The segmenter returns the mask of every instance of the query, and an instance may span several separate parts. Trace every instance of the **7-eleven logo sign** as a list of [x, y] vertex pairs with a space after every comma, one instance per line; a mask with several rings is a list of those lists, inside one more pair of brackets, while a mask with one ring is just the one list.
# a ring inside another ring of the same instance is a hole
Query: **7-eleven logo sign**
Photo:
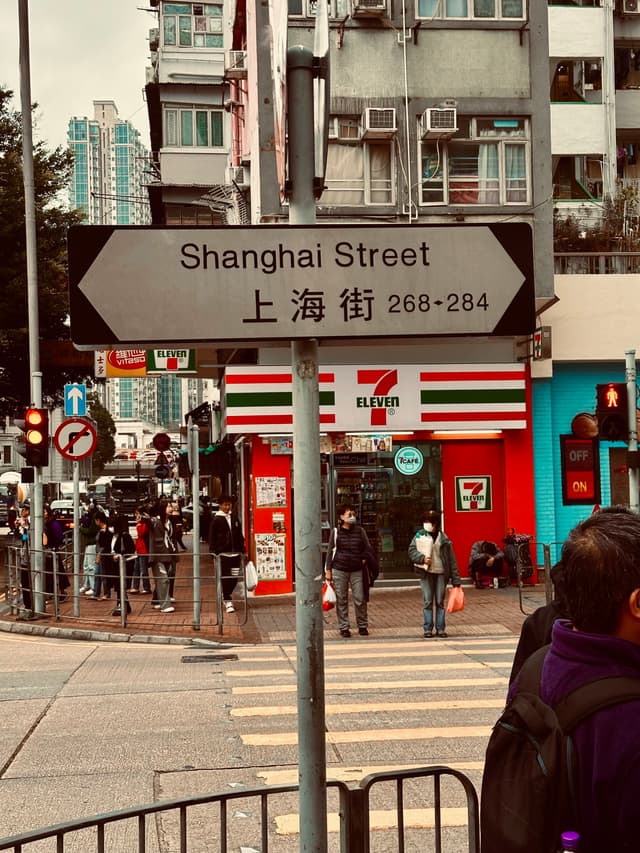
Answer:
[[456, 484], [456, 511], [462, 512], [467, 511], [492, 511], [491, 476], [462, 476], [455, 478]]
[[357, 370], [357, 386], [369, 386], [372, 392], [371, 396], [356, 396], [356, 408], [370, 408], [370, 424], [377, 427], [387, 425], [387, 416], [395, 414], [400, 402], [400, 396], [390, 395], [391, 390], [398, 384], [398, 373], [397, 369], [374, 368]]

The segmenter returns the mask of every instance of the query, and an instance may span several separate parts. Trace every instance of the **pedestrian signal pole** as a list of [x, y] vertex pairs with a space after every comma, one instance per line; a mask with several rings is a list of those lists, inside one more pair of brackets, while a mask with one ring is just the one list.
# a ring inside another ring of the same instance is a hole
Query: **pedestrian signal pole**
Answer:
[[638, 441], [637, 424], [636, 350], [627, 350], [625, 354], [625, 367], [627, 387], [628, 421], [628, 460], [629, 502], [630, 509], [636, 513], [640, 511], [639, 476], [639, 470], [637, 462]]

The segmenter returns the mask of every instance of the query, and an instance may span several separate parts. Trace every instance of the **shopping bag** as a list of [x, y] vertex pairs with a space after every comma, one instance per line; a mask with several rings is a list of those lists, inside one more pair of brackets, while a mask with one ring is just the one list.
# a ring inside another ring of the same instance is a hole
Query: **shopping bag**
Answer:
[[256, 589], [259, 580], [256, 568], [252, 561], [247, 561], [245, 568], [245, 584], [247, 591], [253, 591]]
[[322, 607], [323, 611], [328, 611], [334, 608], [337, 600], [334, 585], [330, 582], [325, 580], [322, 590]]
[[446, 612], [449, 614], [464, 610], [464, 593], [461, 587], [452, 587], [449, 592], [447, 601]]

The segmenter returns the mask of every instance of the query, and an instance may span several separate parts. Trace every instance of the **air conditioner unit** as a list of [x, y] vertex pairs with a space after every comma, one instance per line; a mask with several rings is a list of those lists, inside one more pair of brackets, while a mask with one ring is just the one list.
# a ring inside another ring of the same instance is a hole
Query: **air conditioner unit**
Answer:
[[362, 138], [367, 139], [384, 139], [393, 137], [397, 133], [396, 112], [395, 108], [366, 108], [361, 118]]
[[248, 185], [248, 174], [246, 169], [242, 166], [229, 166], [227, 169], [227, 183], [236, 185], [240, 189], [246, 188]]
[[149, 46], [151, 51], [154, 52], [158, 50], [159, 44], [159, 28], [153, 28], [149, 30]]
[[387, 5], [386, 0], [352, 0], [352, 17], [379, 17], [385, 15], [387, 12]]
[[247, 52], [242, 50], [228, 50], [225, 55], [225, 76], [230, 79], [247, 78]]
[[622, 15], [640, 15], [640, 0], [622, 0]]
[[455, 107], [444, 106], [426, 109], [421, 117], [420, 126], [422, 138], [448, 138], [457, 132], [457, 111]]

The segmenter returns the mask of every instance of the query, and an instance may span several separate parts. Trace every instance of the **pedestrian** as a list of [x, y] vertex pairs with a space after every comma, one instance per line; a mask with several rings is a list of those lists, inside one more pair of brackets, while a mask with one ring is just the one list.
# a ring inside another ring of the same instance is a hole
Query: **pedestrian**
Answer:
[[64, 530], [61, 523], [54, 515], [49, 504], [44, 504], [43, 509], [43, 542], [45, 558], [45, 567], [44, 590], [47, 595], [53, 596], [55, 583], [57, 584], [58, 594], [58, 601], [64, 601], [67, 597], [66, 590], [70, 587], [70, 582], [66, 574], [60, 552], [64, 543]]
[[566, 599], [566, 586], [564, 578], [564, 571], [561, 561], [550, 569], [550, 574], [554, 590], [554, 598], [549, 604], [539, 607], [524, 620], [514, 658], [510, 675], [509, 684], [513, 682], [527, 658], [537, 650], [551, 642], [552, 630], [555, 621], [561, 618], [568, 618], [568, 607]]
[[[551, 644], [543, 663], [539, 695], [543, 702], [555, 708], [576, 689], [587, 684], [603, 685], [610, 676], [640, 680], [640, 562], [637, 555], [640, 538], [640, 516], [624, 507], [609, 507], [591, 515], [572, 530], [563, 546], [561, 558], [564, 576], [566, 602], [571, 619], [559, 619], [553, 624]], [[601, 853], [605, 851], [632, 851], [638, 850], [637, 805], [640, 788], [640, 698], [631, 699], [598, 709], [580, 720], [571, 733], [577, 770], [574, 781], [576, 807], [574, 825], [560, 827], [577, 831], [580, 836], [580, 853]], [[509, 835], [510, 810], [495, 799], [482, 800], [483, 824], [503, 827], [505, 840]], [[518, 694], [519, 676], [510, 688], [509, 701]], [[505, 779], [505, 791], [512, 790], [518, 779]], [[512, 849], [505, 843], [499, 849]]]
[[452, 543], [441, 528], [441, 512], [432, 508], [422, 514], [422, 526], [416, 533], [411, 541], [408, 551], [414, 570], [418, 574], [423, 598], [423, 637], [433, 638], [434, 624], [433, 608], [435, 604], [435, 628], [437, 637], [447, 638], [445, 619], [445, 592], [447, 584], [451, 582], [454, 587], [461, 587], [459, 571]]
[[29, 620], [34, 618], [32, 591], [33, 587], [31, 570], [30, 535], [30, 502], [26, 500], [22, 503], [20, 515], [17, 519], [13, 531], [13, 535], [18, 541], [19, 552], [20, 582], [23, 609], [19, 613], [18, 620]]
[[[135, 543], [130, 534], [128, 519], [124, 516], [117, 516], [113, 523], [114, 536], [112, 542], [112, 550], [114, 555], [120, 555], [113, 560], [114, 579], [113, 586], [115, 587], [117, 600], [115, 609], [112, 613], [113, 616], [120, 616], [122, 603], [125, 600], [127, 613], [131, 613], [131, 607], [127, 599], [126, 593], [130, 586], [132, 578], [134, 564], [136, 559]], [[124, 557], [125, 565], [125, 574], [124, 585], [121, 581], [120, 556]]]
[[329, 541], [325, 566], [325, 578], [334, 584], [337, 599], [336, 608], [339, 630], [342, 637], [347, 638], [351, 636], [349, 617], [348, 594], [350, 587], [359, 636], [368, 636], [368, 611], [364, 577], [366, 555], [370, 545], [366, 532], [356, 521], [355, 511], [352, 505], [346, 503], [339, 508], [339, 525], [332, 530]]
[[134, 541], [136, 556], [131, 584], [129, 592], [135, 594], [139, 593], [148, 594], [152, 591], [149, 574], [149, 546], [151, 526], [151, 519], [144, 506], [136, 508], [135, 517], [135, 523], [136, 537]]
[[493, 587], [493, 580], [503, 576], [504, 554], [500, 549], [497, 544], [489, 540], [479, 540], [472, 545], [468, 567], [471, 578], [476, 588], [480, 589]]
[[[231, 613], [235, 610], [232, 600], [232, 595], [238, 581], [245, 552], [245, 541], [240, 520], [232, 510], [234, 501], [230, 495], [224, 493], [219, 500], [219, 509], [211, 518], [209, 529], [209, 550], [214, 559], [214, 563], [218, 563], [221, 579], [223, 601], [226, 612]], [[217, 555], [221, 555], [216, 561]]]
[[174, 502], [171, 504], [170, 517], [173, 534], [173, 540], [176, 547], [176, 551], [180, 549], [186, 552], [187, 548], [183, 540], [183, 516], [181, 506], [179, 502]]
[[83, 575], [82, 584], [79, 591], [88, 595], [94, 595], [94, 582], [96, 570], [96, 539], [98, 532], [98, 527], [95, 519], [95, 515], [98, 510], [96, 501], [92, 500], [87, 510], [81, 517], [79, 530], [81, 537], [81, 543], [83, 550]]
[[154, 609], [157, 609], [164, 613], [170, 613], [175, 611], [170, 596], [170, 575], [171, 559], [174, 554], [173, 545], [171, 541], [170, 528], [167, 518], [167, 500], [159, 500], [151, 512], [151, 528], [149, 544], [150, 554], [150, 563], [155, 585], [154, 595], [152, 600]]
[[200, 512], [200, 538], [202, 542], [210, 543], [210, 528], [212, 517], [212, 510], [209, 497], [205, 495], [201, 497]]
[[113, 571], [112, 543], [113, 533], [109, 526], [108, 518], [104, 511], [97, 510], [94, 517], [98, 530], [96, 537], [96, 571], [94, 581], [94, 590], [93, 595], [87, 596], [90, 600], [98, 600], [102, 601], [110, 599], [111, 582]]

